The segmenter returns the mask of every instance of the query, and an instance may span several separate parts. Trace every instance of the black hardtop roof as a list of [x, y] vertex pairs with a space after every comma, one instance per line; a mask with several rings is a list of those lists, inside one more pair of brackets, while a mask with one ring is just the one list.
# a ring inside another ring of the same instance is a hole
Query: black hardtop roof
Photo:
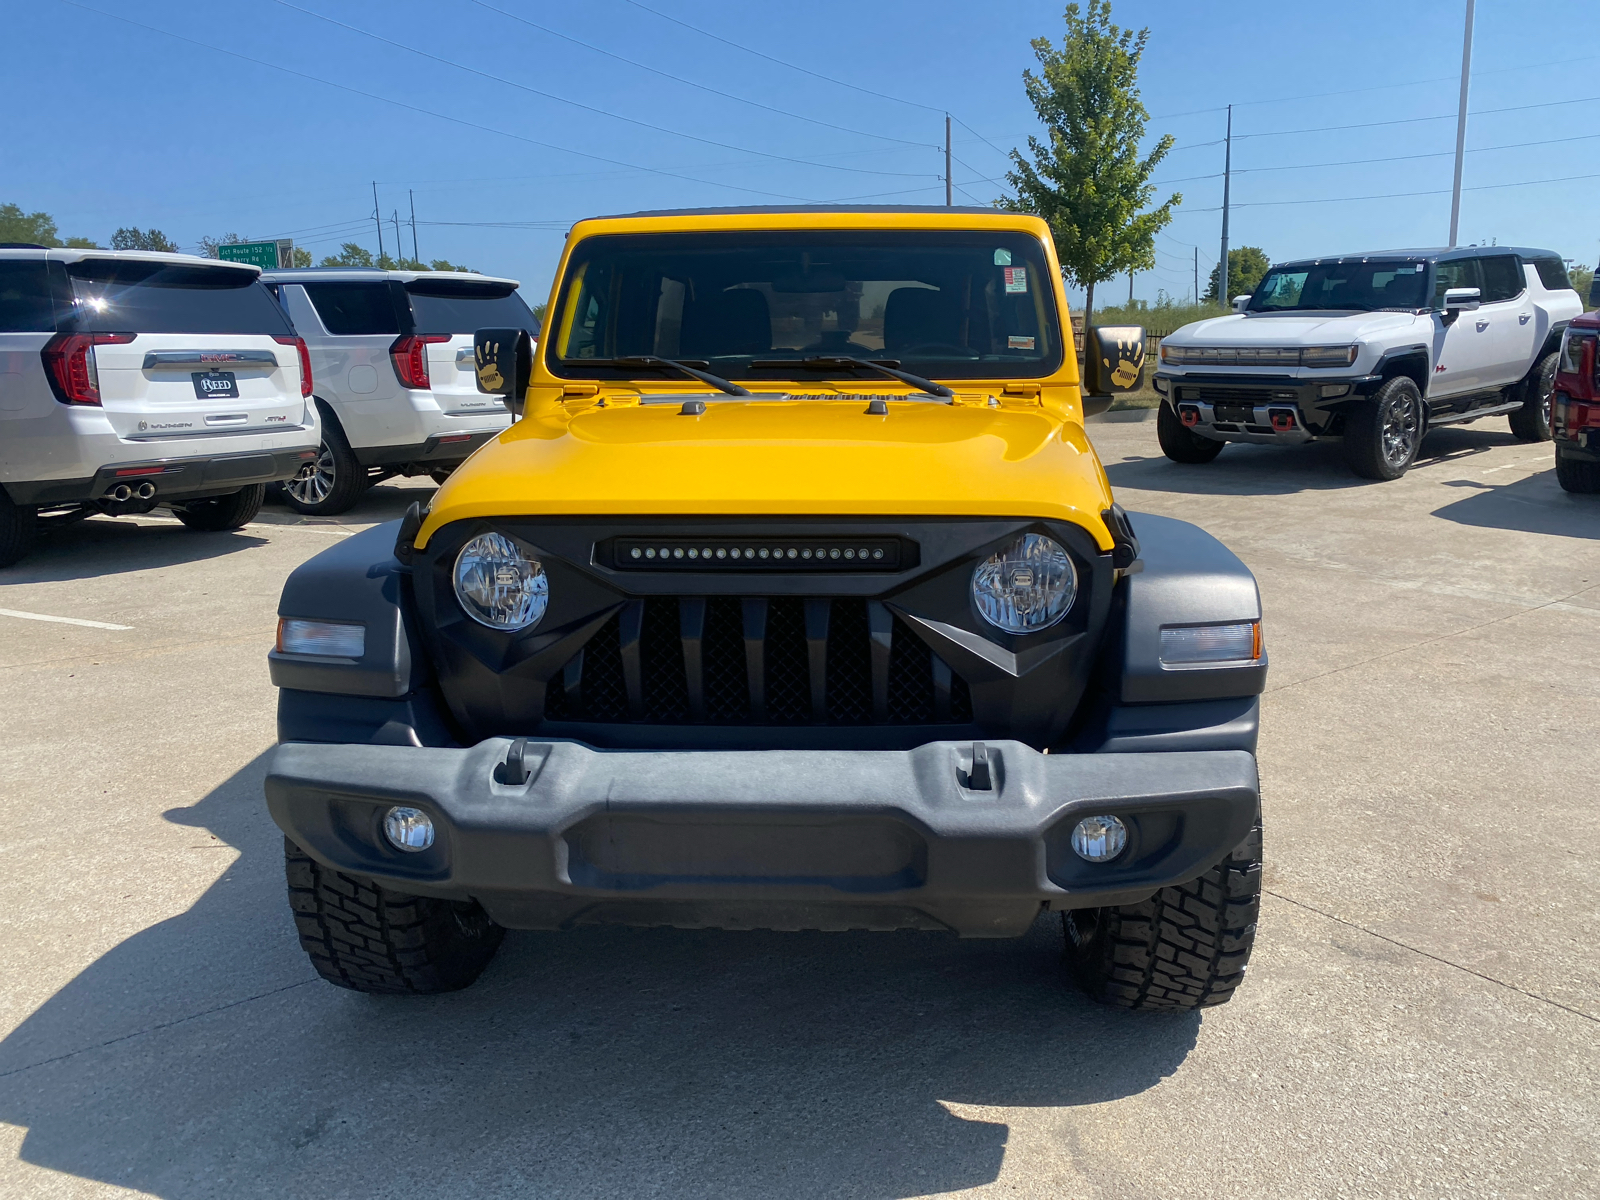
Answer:
[[1444, 247], [1398, 249], [1331, 255], [1277, 262], [1272, 265], [1276, 268], [1310, 266], [1319, 264], [1371, 260], [1422, 260], [1434, 262], [1495, 255], [1516, 255], [1525, 260], [1544, 258], [1560, 259], [1560, 255], [1551, 250], [1513, 246], [1470, 246], [1450, 248]]

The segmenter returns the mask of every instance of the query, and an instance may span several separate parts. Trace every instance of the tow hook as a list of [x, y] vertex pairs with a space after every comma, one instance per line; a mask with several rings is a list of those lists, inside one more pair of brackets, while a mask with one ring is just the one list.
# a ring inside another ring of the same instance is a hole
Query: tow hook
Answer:
[[1283, 409], [1270, 409], [1269, 418], [1273, 431], [1279, 433], [1286, 433], [1293, 432], [1297, 426], [1297, 419], [1293, 410]]
[[1195, 405], [1179, 405], [1179, 416], [1184, 426], [1189, 427], [1197, 426], [1200, 422], [1200, 411]]

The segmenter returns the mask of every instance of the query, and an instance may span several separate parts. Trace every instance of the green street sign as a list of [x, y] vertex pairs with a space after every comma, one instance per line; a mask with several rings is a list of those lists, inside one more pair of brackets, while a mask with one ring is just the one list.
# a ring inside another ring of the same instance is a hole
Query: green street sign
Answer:
[[293, 240], [283, 240], [221, 244], [217, 248], [219, 258], [225, 261], [238, 262], [256, 265], [265, 271], [293, 267]]

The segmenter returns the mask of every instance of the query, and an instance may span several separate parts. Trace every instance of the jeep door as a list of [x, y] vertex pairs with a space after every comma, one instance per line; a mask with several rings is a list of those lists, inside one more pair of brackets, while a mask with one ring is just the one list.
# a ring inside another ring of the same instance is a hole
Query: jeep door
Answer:
[[83, 372], [93, 366], [101, 408], [117, 436], [130, 442], [167, 442], [232, 434], [277, 432], [305, 425], [305, 405], [300, 386], [300, 362], [294, 330], [255, 270], [229, 265], [191, 264], [160, 259], [88, 257], [66, 264], [73, 309], [62, 329], [94, 337]]
[[1481, 261], [1478, 257], [1441, 261], [1435, 265], [1433, 305], [1439, 311], [1434, 317], [1435, 328], [1434, 361], [1429, 397], [1434, 400], [1459, 396], [1493, 385], [1487, 382], [1494, 375], [1497, 350], [1492, 330], [1494, 313], [1482, 308], [1472, 311], [1459, 311], [1453, 321], [1446, 323], [1443, 307], [1445, 292], [1457, 288], [1484, 288]]

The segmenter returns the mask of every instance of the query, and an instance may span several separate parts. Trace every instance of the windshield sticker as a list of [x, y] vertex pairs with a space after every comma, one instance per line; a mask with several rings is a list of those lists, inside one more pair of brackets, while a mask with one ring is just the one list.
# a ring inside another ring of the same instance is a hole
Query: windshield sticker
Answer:
[[1031, 351], [1035, 349], [1036, 339], [1032, 336], [1009, 335], [1008, 340], [1008, 349], [1024, 350]]
[[1009, 266], [1012, 262], [1012, 254], [1009, 249], [999, 248], [994, 251], [993, 260], [995, 266]]
[[1026, 293], [1028, 289], [1027, 282], [1027, 268], [1022, 266], [1012, 267], [1004, 267], [1005, 293]]

